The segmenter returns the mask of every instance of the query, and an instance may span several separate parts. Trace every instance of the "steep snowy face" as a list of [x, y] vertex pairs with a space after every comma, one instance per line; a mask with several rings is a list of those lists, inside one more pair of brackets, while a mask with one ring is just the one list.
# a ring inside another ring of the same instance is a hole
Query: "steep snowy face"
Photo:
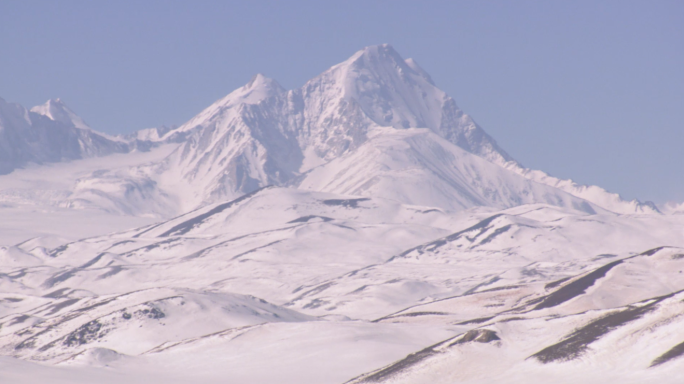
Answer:
[[79, 129], [85, 129], [90, 130], [90, 127], [84, 122], [82, 118], [77, 115], [71, 110], [58, 98], [49, 100], [44, 104], [33, 107], [30, 111], [47, 117], [52, 120], [60, 122], [68, 126], [72, 126]]
[[389, 44], [368, 47], [358, 52], [346, 61], [329, 70], [337, 76], [343, 84], [344, 96], [358, 101], [365, 114], [379, 125], [398, 128], [425, 127], [435, 130], [440, 126], [442, 104], [447, 97], [445, 93], [435, 87], [429, 79], [413, 60], [410, 67]]
[[165, 140], [171, 140], [174, 135], [189, 134], [188, 138], [167, 161], [169, 170], [194, 186], [190, 199], [200, 202], [228, 197], [232, 197], [252, 191], [262, 186], [272, 184], [283, 184], [298, 170], [301, 163], [301, 152], [296, 140], [281, 127], [282, 116], [277, 113], [278, 96], [285, 91], [273, 80], [258, 74], [249, 83], [216, 102], [185, 124], [164, 136]]
[[112, 140], [96, 132], [89, 129], [82, 119], [76, 115], [59, 100], [52, 100], [30, 111], [17, 104], [9, 103], [0, 98], [0, 174], [10, 173], [16, 168], [31, 163], [55, 162], [129, 151], [129, 144]]
[[525, 204], [540, 203], [573, 208], [589, 213], [595, 213], [594, 207], [584, 200], [546, 185], [529, 180], [470, 153], [447, 141], [425, 128], [396, 130], [389, 128], [389, 132], [377, 133], [359, 148], [307, 173], [296, 186], [302, 189], [371, 197], [380, 197], [415, 205], [440, 207], [454, 211], [480, 206], [507, 208]]
[[499, 164], [503, 164], [513, 159], [467, 115], [460, 110], [453, 99], [437, 88], [428, 74], [412, 59], [405, 60], [388, 44], [365, 47], [344, 62], [337, 65], [310, 81], [304, 86], [305, 100], [321, 111], [319, 122], [332, 118], [340, 108], [325, 108], [330, 105], [348, 104], [357, 105], [363, 115], [379, 126], [401, 129], [410, 128], [428, 128], [444, 138], [466, 150]]
[[171, 169], [179, 170], [180, 177], [200, 187], [201, 192], [195, 193], [196, 201], [213, 201], [217, 199], [234, 197], [268, 184], [283, 185], [303, 173], [357, 150], [367, 141], [372, 130], [382, 127], [391, 127], [395, 129], [426, 128], [465, 150], [502, 164], [511, 159], [483, 130], [458, 108], [453, 100], [435, 86], [427, 73], [413, 60], [405, 60], [389, 45], [368, 47], [309, 81], [302, 88], [286, 92], [273, 80], [258, 74], [247, 84], [218, 101], [175, 131], [170, 132], [162, 139], [169, 140], [175, 135], [188, 134], [189, 138], [169, 163]]
[[[226, 96], [220, 99], [178, 128], [178, 132], [191, 131], [206, 128], [222, 116], [234, 111], [234, 109], [246, 104], [250, 105], [259, 103], [264, 100], [285, 92], [284, 90], [275, 80], [268, 78], [261, 74], [257, 74], [245, 85], [237, 89]], [[176, 132], [170, 132], [163, 137], [165, 138]]]

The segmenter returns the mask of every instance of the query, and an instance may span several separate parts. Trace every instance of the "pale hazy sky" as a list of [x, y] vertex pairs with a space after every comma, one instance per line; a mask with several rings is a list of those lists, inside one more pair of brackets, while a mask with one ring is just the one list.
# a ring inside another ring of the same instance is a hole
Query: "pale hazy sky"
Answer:
[[59, 96], [97, 131], [121, 133], [163, 124], [181, 124], [219, 98], [245, 83], [259, 71], [292, 89], [365, 46], [390, 42], [404, 58], [413, 57], [450, 96], [523, 165], [586, 184], [596, 184], [627, 197], [662, 202], [669, 200], [684, 201], [684, 1], [434, 1], [126, 1], [58, 1], [0, 0], [0, 98], [29, 107]]

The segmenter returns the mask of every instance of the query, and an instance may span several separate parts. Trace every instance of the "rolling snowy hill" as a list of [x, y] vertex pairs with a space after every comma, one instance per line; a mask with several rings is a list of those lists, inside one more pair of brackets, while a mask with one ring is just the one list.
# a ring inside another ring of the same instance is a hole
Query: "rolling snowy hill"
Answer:
[[[675, 325], [680, 317], [677, 294], [684, 288], [680, 272], [684, 266], [684, 218], [680, 215], [618, 215], [607, 212], [599, 214], [541, 204], [521, 206], [502, 211], [480, 210], [450, 213], [428, 207], [400, 204], [388, 199], [356, 197], [273, 187], [259, 190], [229, 202], [213, 204], [163, 222], [123, 232], [81, 240], [49, 248], [30, 242], [3, 249], [0, 344], [4, 354], [31, 361], [70, 366], [111, 366], [133, 375], [144, 369], [185, 371], [198, 364], [216, 376], [238, 380], [253, 377], [258, 382], [341, 382], [399, 360], [381, 371], [360, 377], [363, 382], [423, 382], [437, 374], [455, 380], [473, 380], [520, 366], [524, 373], [540, 364], [551, 364], [559, 375], [565, 370], [565, 360], [589, 380], [599, 373], [578, 368], [574, 352], [550, 361], [527, 362], [526, 358], [555, 345], [578, 328], [588, 327], [608, 315], [620, 318], [571, 348], [591, 366], [623, 359], [636, 359], [632, 370], [642, 371], [684, 338]], [[263, 348], [294, 356], [270, 375], [264, 372], [275, 356], [270, 352], [255, 353]], [[645, 373], [661, 377], [679, 360], [662, 357], [663, 363]], [[310, 353], [330, 353], [335, 363], [311, 367]], [[400, 358], [441, 341], [417, 361], [406, 364]], [[489, 359], [499, 350], [511, 355], [493, 367]], [[657, 329], [657, 342], [644, 354], [641, 347]], [[630, 334], [630, 348], [611, 345], [625, 337]], [[483, 369], [452, 370], [460, 364]], [[540, 324], [550, 324], [544, 333], [539, 331]], [[370, 348], [359, 355], [356, 348]]]

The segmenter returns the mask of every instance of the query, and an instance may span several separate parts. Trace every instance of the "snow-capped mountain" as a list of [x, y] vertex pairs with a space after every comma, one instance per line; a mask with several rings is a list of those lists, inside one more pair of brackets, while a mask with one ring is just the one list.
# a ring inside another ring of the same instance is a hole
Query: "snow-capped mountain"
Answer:
[[[666, 205], [661, 214], [653, 204], [626, 201], [596, 186], [583, 186], [523, 167], [497, 145], [412, 59], [404, 60], [390, 45], [369, 46], [292, 91], [260, 74], [177, 128], [157, 127], [117, 137], [96, 133], [58, 99], [29, 110], [0, 100], [0, 154], [5, 174], [0, 177], [0, 239], [11, 239], [0, 250], [0, 382], [148, 382], [348, 383], [631, 382], [679, 383], [684, 361], [683, 305], [684, 218], [682, 205]], [[32, 162], [43, 165], [16, 169]]]
[[58, 99], [49, 101], [43, 105], [32, 108], [30, 111], [17, 104], [9, 103], [0, 98], [0, 174], [6, 174], [29, 163], [46, 163], [85, 158], [129, 151], [129, 147], [127, 143], [111, 139], [90, 129], [83, 120]]
[[[180, 143], [179, 148], [162, 162], [122, 171], [101, 171], [89, 178], [81, 178], [72, 195], [63, 205], [100, 207], [108, 211], [130, 214], [152, 214], [167, 217], [217, 201], [234, 198], [266, 185], [280, 185], [337, 193], [390, 198], [401, 202], [457, 210], [478, 206], [506, 208], [529, 203], [544, 203], [593, 211], [604, 209], [620, 213], [657, 212], [655, 206], [627, 201], [598, 187], [586, 187], [523, 168], [472, 120], [457, 107], [453, 99], [437, 88], [428, 74], [412, 59], [404, 60], [389, 44], [365, 48], [294, 90], [286, 91], [275, 81], [258, 74], [247, 84], [224, 97], [178, 128], [143, 130], [127, 138], [153, 144]], [[129, 188], [116, 188], [119, 178], [121, 184], [135, 185], [134, 189], [142, 191], [139, 205], [146, 208], [140, 212], [126, 204]], [[175, 210], [168, 204], [157, 204], [159, 196], [167, 196], [180, 204]], [[152, 201], [145, 205], [145, 195]]]
[[283, 185], [320, 166], [357, 150], [380, 128], [390, 127], [397, 131], [412, 128], [426, 128], [456, 145], [487, 159], [502, 163], [512, 159], [491, 138], [457, 107], [454, 101], [436, 87], [428, 75], [412, 60], [403, 60], [390, 45], [380, 45], [366, 48], [306, 83], [302, 88], [286, 92], [273, 80], [258, 75], [246, 85], [220, 100], [179, 128], [178, 132], [195, 131], [179, 150], [175, 164], [184, 179], [206, 185], [202, 201], [236, 196], [266, 185]]
[[91, 128], [77, 115], [71, 110], [58, 98], [49, 100], [44, 104], [31, 108], [30, 111], [46, 117], [53, 121], [60, 122], [68, 126], [86, 130], [91, 130]]
[[[593, 211], [604, 209], [619, 213], [657, 212], [655, 205], [627, 201], [596, 186], [582, 186], [525, 168], [499, 147], [493, 139], [456, 105], [455, 101], [438, 88], [427, 73], [412, 59], [404, 60], [389, 44], [367, 47], [294, 90], [286, 91], [275, 81], [258, 74], [247, 84], [214, 103], [182, 126], [174, 129], [163, 127], [142, 130], [126, 136], [114, 138], [94, 132], [59, 100], [53, 100], [28, 112], [18, 111], [37, 120], [65, 127], [62, 134], [49, 131], [57, 140], [47, 139], [28, 156], [6, 151], [5, 173], [21, 164], [96, 156], [135, 149], [148, 150], [164, 143], [180, 143], [178, 149], [162, 161], [133, 168], [113, 170], [103, 169], [79, 179], [66, 199], [58, 203], [63, 206], [99, 208], [109, 212], [167, 217], [217, 201], [234, 198], [268, 185], [280, 185], [337, 193], [390, 198], [401, 202], [457, 210], [480, 206], [502, 209], [528, 203], [544, 203]], [[16, 148], [31, 142], [31, 138], [22, 138]], [[18, 129], [13, 130], [29, 131], [30, 123]]]

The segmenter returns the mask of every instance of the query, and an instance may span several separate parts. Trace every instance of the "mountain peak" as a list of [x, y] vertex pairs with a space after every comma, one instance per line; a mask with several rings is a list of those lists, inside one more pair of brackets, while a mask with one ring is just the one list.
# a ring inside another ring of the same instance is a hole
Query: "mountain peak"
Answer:
[[70, 109], [66, 105], [59, 97], [55, 99], [51, 99], [41, 105], [33, 107], [30, 111], [44, 116], [54, 121], [58, 121], [76, 128], [90, 130], [90, 127], [84, 122], [82, 118], [77, 115]]
[[272, 89], [280, 93], [285, 91], [276, 80], [267, 77], [261, 73], [257, 73], [257, 74], [253, 76], [250, 80], [243, 88], [250, 89], [261, 88], [268, 89]]
[[390, 44], [383, 44], [366, 47], [358, 51], [347, 60], [331, 68], [313, 81], [322, 81], [328, 89], [341, 95], [344, 99], [354, 99], [368, 117], [380, 126], [390, 126], [401, 129], [406, 128], [429, 128], [436, 131], [440, 126], [442, 118], [442, 107], [448, 97], [432, 83], [429, 75], [412, 60], [404, 60]]
[[285, 90], [276, 80], [269, 78], [260, 73], [258, 73], [250, 79], [248, 83], [232, 92], [217, 102], [219, 104], [223, 107], [244, 103], [245, 104], [256, 104], [266, 99], [283, 93]]
[[389, 44], [383, 44], [379, 45], [374, 45], [365, 47], [357, 52], [340, 65], [352, 65], [356, 67], [362, 67], [375, 68], [388, 65], [394, 66], [396, 67], [407, 66], [400, 54]]

